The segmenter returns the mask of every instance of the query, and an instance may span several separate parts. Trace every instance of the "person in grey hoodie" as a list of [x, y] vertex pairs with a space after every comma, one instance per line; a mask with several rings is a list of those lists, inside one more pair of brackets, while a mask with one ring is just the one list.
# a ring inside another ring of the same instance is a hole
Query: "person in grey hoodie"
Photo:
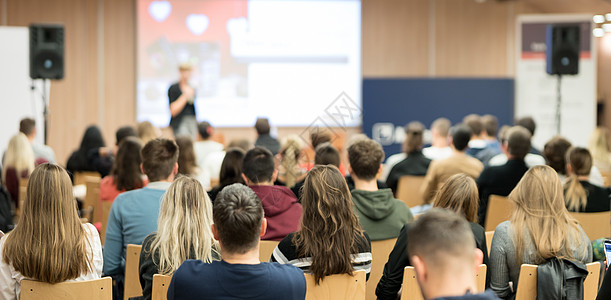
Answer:
[[351, 144], [348, 149], [349, 164], [349, 171], [355, 183], [355, 187], [351, 192], [354, 204], [354, 209], [359, 219], [361, 226], [368, 234], [372, 241], [396, 238], [399, 234], [402, 227], [407, 223], [413, 221], [413, 216], [408, 206], [403, 202], [394, 198], [392, 190], [388, 188], [382, 189], [378, 188], [376, 179], [382, 169], [382, 162], [384, 158], [384, 152], [380, 144], [370, 139], [361, 139]]

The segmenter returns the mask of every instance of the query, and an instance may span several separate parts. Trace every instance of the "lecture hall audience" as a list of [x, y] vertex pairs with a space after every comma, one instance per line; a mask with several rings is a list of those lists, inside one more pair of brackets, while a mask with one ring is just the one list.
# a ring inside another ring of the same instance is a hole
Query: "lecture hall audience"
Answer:
[[126, 191], [142, 188], [148, 184], [148, 179], [142, 173], [140, 166], [142, 161], [141, 154], [142, 145], [139, 139], [135, 137], [127, 137], [120, 143], [110, 174], [100, 180], [100, 199], [103, 201], [113, 201], [120, 194]]
[[281, 147], [277, 156], [278, 164], [278, 174], [276, 184], [283, 185], [291, 189], [294, 187], [297, 182], [302, 181], [305, 177], [305, 170], [301, 168], [302, 148], [303, 146], [300, 139], [297, 135], [290, 135], [282, 140]]
[[573, 147], [568, 150], [567, 155], [567, 172], [568, 176], [564, 185], [564, 192], [567, 209], [573, 212], [598, 212], [609, 211], [611, 203], [609, 196], [611, 192], [610, 188], [605, 188], [594, 185], [588, 182], [593, 160], [592, 156], [587, 149], [579, 147]]
[[243, 159], [245, 155], [245, 151], [240, 148], [231, 148], [227, 150], [227, 151], [223, 159], [220, 172], [219, 179], [219, 184], [212, 188], [208, 193], [210, 200], [214, 202], [219, 192], [225, 187], [235, 183], [239, 183], [244, 184], [244, 181], [241, 175], [242, 173], [242, 165]]
[[217, 142], [211, 139], [214, 133], [214, 129], [210, 123], [206, 121], [198, 123], [198, 139], [193, 145], [198, 167], [203, 168], [204, 165], [209, 154], [223, 151], [224, 147], [223, 144]]
[[[563, 183], [567, 177], [567, 167], [566, 156], [567, 152], [573, 145], [566, 138], [559, 136], [555, 136], [545, 144], [542, 154], [548, 165], [556, 171]], [[597, 167], [593, 165], [590, 171], [590, 175], [588, 181], [592, 184], [599, 186], [604, 186], [604, 181], [600, 172]]]
[[198, 180], [202, 185], [206, 184], [206, 177], [202, 169], [198, 165], [196, 159], [196, 155], [194, 151], [194, 147], [192, 138], [190, 136], [183, 135], [176, 137], [175, 141], [179, 148], [178, 166], [178, 174], [192, 177]]
[[[531, 148], [524, 158], [525, 164], [530, 168], [539, 165], [545, 165], [546, 163], [545, 158], [539, 154], [532, 153], [532, 143], [531, 144]], [[495, 156], [489, 160], [487, 166], [498, 166], [505, 165], [508, 160], [508, 155], [506, 147], [501, 147], [502, 153]], [[507, 125], [501, 127], [499, 134], [499, 140], [501, 145], [507, 142], [507, 135], [508, 131], [511, 127]], [[532, 141], [532, 135], [530, 140]]]
[[23, 133], [19, 132], [10, 139], [7, 149], [4, 155], [2, 166], [2, 178], [3, 184], [7, 189], [16, 208], [19, 208], [19, 192], [20, 180], [29, 178], [35, 166], [35, 159], [33, 150], [27, 138]]
[[[520, 118], [515, 121], [514, 125], [519, 126], [521, 126], [525, 128], [530, 132], [532, 137], [535, 137], [536, 123], [534, 120], [531, 116], [526, 116]], [[542, 155], [541, 151], [534, 147], [534, 145], [531, 145], [531, 149], [529, 153], [538, 155]]]
[[431, 124], [430, 131], [432, 140], [430, 146], [423, 149], [422, 152], [426, 157], [432, 160], [441, 159], [447, 158], [453, 154], [451, 146], [450, 148], [449, 134], [451, 126], [451, 122], [446, 118], [438, 118]]
[[37, 131], [36, 124], [35, 120], [30, 118], [25, 118], [20, 121], [19, 127], [19, 131], [25, 134], [31, 144], [34, 155], [38, 163], [47, 162], [52, 163], [56, 163], [56, 158], [53, 149], [46, 145], [38, 143], [34, 141], [37, 135]]
[[114, 146], [108, 147], [94, 148], [88, 151], [88, 158], [89, 164], [93, 166], [94, 170], [100, 173], [101, 177], [105, 177], [110, 173], [118, 147], [123, 140], [128, 137], [137, 137], [137, 132], [133, 127], [129, 126], [123, 126], [118, 129], [115, 134], [116, 142]]
[[396, 164], [392, 168], [386, 180], [386, 184], [393, 192], [396, 195], [397, 188], [399, 180], [402, 176], [408, 175], [415, 176], [425, 176], [432, 160], [423, 155], [422, 151], [424, 130], [425, 130], [423, 123], [416, 122], [410, 122], [405, 128], [405, 132], [406, 136], [404, 144], [405, 158]]
[[86, 129], [80, 144], [80, 147], [71, 154], [66, 164], [66, 169], [70, 175], [72, 177], [75, 172], [90, 171], [92, 172], [97, 171], [93, 165], [89, 163], [88, 154], [91, 150], [102, 148], [106, 146], [100, 130], [97, 126], [91, 125]]
[[154, 139], [161, 137], [161, 131], [152, 124], [152, 123], [148, 121], [144, 121], [137, 124], [136, 129], [138, 136], [140, 139], [143, 145]]
[[258, 136], [255, 142], [255, 146], [259, 146], [265, 148], [271, 152], [274, 156], [279, 153], [280, 147], [281, 146], [277, 139], [276, 139], [270, 135], [271, 128], [269, 122], [268, 118], [257, 118], [256, 122], [254, 126]]

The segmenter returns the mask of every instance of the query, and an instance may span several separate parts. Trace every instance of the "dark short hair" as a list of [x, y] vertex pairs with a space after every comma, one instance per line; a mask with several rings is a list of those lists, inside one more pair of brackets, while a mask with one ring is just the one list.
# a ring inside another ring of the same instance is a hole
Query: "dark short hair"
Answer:
[[204, 122], [199, 123], [197, 129], [198, 127], [198, 132], [201, 137], [201, 138], [205, 140], [210, 138], [212, 133], [212, 127], [210, 123], [206, 121], [202, 121]]
[[458, 257], [474, 256], [476, 244], [471, 227], [465, 218], [450, 210], [439, 208], [433, 208], [418, 218], [410, 227], [407, 234], [407, 251], [409, 256], [418, 256], [425, 261], [425, 263], [433, 265], [437, 269], [445, 267], [448, 257]]
[[490, 115], [489, 114], [481, 117], [481, 122], [486, 133], [489, 137], [494, 137], [497, 135], [498, 129], [499, 123], [498, 125], [498, 120], [496, 116]]
[[542, 154], [546, 160], [547, 164], [555, 170], [558, 174], [566, 175], [566, 154], [569, 149], [572, 145], [568, 140], [560, 136], [556, 136], [550, 140], [545, 144], [543, 149]]
[[270, 127], [269, 120], [266, 118], [257, 118], [255, 125], [256, 126], [254, 126], [259, 136], [260, 135], [269, 134], [270, 132]]
[[531, 145], [531, 136], [530, 132], [526, 129], [520, 126], [514, 126], [507, 131], [506, 135], [508, 147], [508, 152], [512, 155], [520, 159], [524, 159], [525, 156], [529, 153]]
[[483, 127], [482, 121], [480, 116], [476, 114], [469, 114], [463, 118], [463, 124], [464, 124], [470, 128], [473, 135], [478, 135], [482, 133]]
[[340, 162], [340, 156], [339, 151], [329, 142], [318, 145], [315, 150], [315, 165], [333, 165], [339, 168]]
[[405, 131], [405, 149], [406, 153], [409, 153], [418, 150], [422, 147], [423, 143], [425, 127], [421, 122], [416, 121], [412, 121], [406, 125], [404, 129]]
[[267, 149], [263, 147], [257, 146], [247, 152], [244, 158], [242, 166], [243, 172], [248, 179], [254, 183], [258, 183], [272, 180], [273, 175], [275, 168], [274, 158], [272, 153]]
[[25, 118], [21, 120], [19, 126], [19, 131], [26, 135], [27, 136], [31, 135], [35, 129], [36, 124], [34, 119], [30, 118]]
[[174, 166], [177, 162], [179, 154], [179, 149], [176, 143], [172, 140], [162, 138], [158, 138], [148, 142], [142, 149], [141, 153], [142, 159], [142, 165], [144, 173], [147, 175], [150, 182], [162, 180], [168, 178], [172, 173]]
[[363, 138], [351, 144], [348, 149], [348, 156], [350, 165], [353, 173], [360, 179], [367, 180], [375, 179], [385, 155], [381, 145], [375, 141], [368, 138], [367, 139]]
[[515, 122], [515, 125], [524, 127], [525, 128], [530, 131], [531, 135], [533, 135], [534, 136], [536, 128], [536, 124], [533, 118], [529, 116], [528, 116], [517, 119]]
[[470, 128], [469, 127], [462, 124], [457, 124], [452, 130], [452, 142], [454, 146], [455, 149], [459, 151], [464, 151], [467, 147], [471, 137], [472, 132]]
[[138, 137], [137, 131], [131, 126], [124, 126], [119, 128], [116, 132], [116, 145], [118, 145], [126, 138], [131, 136], [134, 137]]
[[260, 239], [261, 225], [264, 215], [261, 201], [251, 188], [238, 183], [224, 187], [218, 195], [214, 203], [213, 210], [213, 221], [218, 231], [219, 239], [223, 246], [223, 251], [234, 253], [243, 254], [256, 247]]

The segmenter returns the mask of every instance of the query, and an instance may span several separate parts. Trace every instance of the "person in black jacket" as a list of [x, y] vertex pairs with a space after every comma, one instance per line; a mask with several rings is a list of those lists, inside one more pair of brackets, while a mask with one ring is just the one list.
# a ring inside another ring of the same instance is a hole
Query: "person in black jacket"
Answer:
[[393, 192], [396, 196], [397, 187], [399, 179], [404, 175], [421, 176], [425, 176], [431, 161], [430, 159], [424, 156], [422, 152], [423, 140], [423, 136], [425, 128], [422, 123], [416, 121], [414, 122], [410, 122], [405, 128], [406, 137], [405, 142], [405, 152], [407, 156], [405, 159], [395, 165], [391, 170], [386, 180], [386, 184]]
[[[451, 210], [463, 215], [468, 222], [475, 239], [476, 246], [483, 254], [483, 263], [488, 265], [488, 253], [484, 228], [477, 223], [478, 200], [477, 187], [474, 180], [470, 177], [464, 174], [456, 174], [449, 178], [436, 195], [433, 206], [439, 208], [443, 208]], [[379, 300], [391, 299], [395, 300], [403, 282], [404, 267], [412, 265], [408, 251], [408, 237], [411, 224], [407, 224], [401, 229], [396, 243], [392, 251], [384, 268], [382, 277], [379, 282], [376, 289], [376, 294]], [[487, 275], [486, 286], [488, 286], [489, 276]], [[439, 247], [444, 248], [440, 243]]]
[[608, 188], [599, 187], [588, 182], [593, 162], [593, 158], [588, 149], [577, 147], [573, 147], [568, 150], [567, 155], [567, 166], [566, 166], [568, 177], [564, 185], [564, 190], [566, 205], [568, 210], [574, 212], [601, 212], [610, 210], [610, 197], [611, 190]]
[[490, 195], [508, 196], [528, 169], [524, 161], [524, 157], [528, 154], [531, 144], [531, 135], [528, 130], [520, 126], [514, 126], [508, 130], [501, 138], [502, 142], [502, 150], [506, 153], [508, 160], [506, 164], [499, 166], [491, 166], [484, 169], [477, 180], [480, 198], [478, 218], [481, 226], [485, 224], [488, 201]]
[[93, 150], [105, 147], [105, 143], [100, 130], [97, 126], [93, 125], [87, 128], [81, 141], [80, 148], [73, 152], [69, 158], [66, 165], [66, 169], [71, 177], [75, 172], [84, 171], [96, 171], [94, 166], [90, 164], [88, 157], [88, 153]]

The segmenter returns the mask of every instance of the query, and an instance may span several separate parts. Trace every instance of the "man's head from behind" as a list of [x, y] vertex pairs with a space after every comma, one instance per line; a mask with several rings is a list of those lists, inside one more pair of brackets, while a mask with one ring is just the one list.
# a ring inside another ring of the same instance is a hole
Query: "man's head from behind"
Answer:
[[244, 158], [242, 166], [243, 176], [246, 183], [250, 185], [253, 185], [265, 183], [273, 183], [276, 174], [273, 154], [265, 148], [261, 147], [255, 147], [247, 152]]
[[141, 150], [142, 160], [142, 171], [147, 175], [150, 182], [165, 180], [171, 179], [178, 171], [178, 166], [177, 162], [179, 153], [179, 149], [177, 145], [174, 141], [167, 139], [160, 138], [149, 141]]
[[118, 146], [125, 138], [130, 137], [138, 137], [138, 134], [135, 128], [131, 126], [124, 126], [119, 128], [116, 132], [116, 145]]
[[257, 118], [255, 125], [254, 124], [255, 130], [256, 130], [258, 135], [265, 135], [270, 133], [271, 129], [269, 122], [270, 121], [266, 118]]
[[19, 131], [26, 135], [30, 141], [36, 134], [36, 127], [35, 120], [30, 118], [25, 118], [20, 121], [19, 127]]
[[206, 140], [210, 139], [213, 133], [213, 129], [212, 125], [208, 122], [206, 121], [204, 121], [198, 124], [198, 133], [202, 140]]
[[531, 145], [531, 135], [529, 131], [525, 128], [521, 126], [514, 126], [507, 130], [506, 135], [506, 141], [502, 146], [507, 148], [507, 152], [514, 158], [519, 159], [523, 159], [529, 153]]
[[485, 133], [486, 137], [490, 139], [495, 139], [498, 131], [498, 126], [499, 126], [497, 117], [492, 115], [485, 115], [481, 117], [481, 122], [483, 126], [483, 130], [482, 133]]
[[472, 136], [477, 137], [479, 137], [484, 129], [481, 117], [479, 115], [475, 114], [469, 114], [463, 118], [463, 123], [471, 129]]
[[223, 253], [239, 254], [243, 254], [257, 247], [261, 235], [265, 233], [266, 227], [266, 222], [264, 222], [264, 213], [261, 202], [253, 190], [241, 184], [237, 183], [225, 187], [218, 195], [214, 203], [213, 212], [213, 221], [212, 230], [215, 237], [220, 242]]
[[456, 150], [462, 152], [466, 149], [471, 138], [471, 130], [469, 127], [462, 124], [459, 124], [452, 128], [452, 144]]
[[385, 155], [381, 145], [375, 141], [368, 138], [364, 138], [356, 141], [348, 147], [348, 156], [351, 170], [350, 173], [354, 176], [361, 180], [375, 180], [378, 173], [380, 171], [381, 165]]
[[418, 281], [425, 299], [463, 295], [468, 291], [476, 294], [475, 273], [483, 258], [483, 253], [476, 246], [475, 240], [470, 226], [464, 217], [446, 209], [433, 208], [413, 223], [408, 232], [408, 252], [410, 260], [416, 271]]
[[517, 119], [515, 122], [515, 125], [524, 127], [525, 128], [534, 136], [536, 128], [536, 124], [533, 118], [529, 116], [528, 116]]
[[340, 162], [340, 156], [339, 152], [331, 143], [327, 142], [328, 143], [323, 143], [317, 146], [315, 150], [315, 165], [333, 165], [339, 168]]

